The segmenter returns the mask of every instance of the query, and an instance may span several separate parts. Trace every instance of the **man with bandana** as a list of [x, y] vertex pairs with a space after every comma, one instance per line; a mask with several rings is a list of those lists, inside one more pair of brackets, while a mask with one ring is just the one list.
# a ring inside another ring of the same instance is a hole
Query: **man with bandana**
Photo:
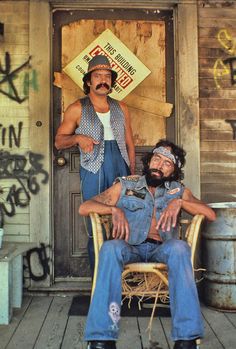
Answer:
[[[87, 216], [93, 212], [112, 215], [113, 229], [112, 234], [113, 240], [105, 241], [100, 251], [98, 273], [95, 291], [90, 305], [85, 332], [85, 339], [88, 343], [88, 349], [116, 349], [116, 341], [118, 337], [120, 308], [121, 302], [121, 275], [125, 264], [136, 262], [162, 262], [168, 265], [169, 277], [170, 303], [172, 318], [172, 338], [175, 343], [173, 349], [196, 349], [196, 339], [203, 337], [203, 327], [197, 291], [192, 271], [190, 248], [186, 242], [178, 239], [177, 227], [178, 217], [181, 209], [192, 215], [202, 214], [210, 221], [215, 220], [215, 212], [204, 203], [196, 198], [180, 181], [183, 177], [182, 169], [185, 163], [185, 154], [184, 150], [168, 140], [160, 140], [152, 151], [143, 158], [144, 169], [143, 176], [134, 176], [119, 178], [115, 184], [103, 193], [82, 204], [79, 209], [80, 214]], [[113, 309], [116, 304], [116, 322], [110, 315], [111, 303]]]
[[[113, 70], [107, 57], [103, 55], [96, 55], [90, 61], [88, 67], [88, 72], [83, 76], [85, 98], [80, 99], [69, 106], [65, 112], [63, 121], [57, 131], [55, 142], [56, 149], [63, 149], [78, 146], [80, 151], [80, 168], [81, 190], [83, 200], [87, 200], [100, 193], [111, 186], [116, 177], [134, 174], [135, 166], [135, 152], [129, 112], [127, 107], [123, 102], [119, 102], [108, 96], [111, 91], [117, 77], [117, 73]], [[94, 256], [91, 225], [90, 220], [88, 220], [88, 251], [91, 271], [93, 274], [94, 264]]]

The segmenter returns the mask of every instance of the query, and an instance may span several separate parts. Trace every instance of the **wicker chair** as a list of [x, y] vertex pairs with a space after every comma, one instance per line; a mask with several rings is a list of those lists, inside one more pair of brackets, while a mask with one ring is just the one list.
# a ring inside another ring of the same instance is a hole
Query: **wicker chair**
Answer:
[[[166, 264], [160, 263], [133, 263], [125, 265], [122, 275], [122, 289], [123, 301], [128, 298], [129, 304], [134, 296], [138, 298], [138, 305], [141, 310], [142, 302], [148, 299], [152, 298], [154, 301], [152, 305], [152, 312], [147, 330], [149, 330], [149, 339], [151, 339], [151, 335], [152, 323], [156, 307], [158, 307], [158, 299], [163, 303], [169, 303], [168, 277], [168, 273]], [[107, 215], [101, 216], [96, 213], [92, 213], [90, 216], [92, 224], [95, 254], [95, 268], [92, 289], [92, 295], [96, 284], [98, 266], [99, 252], [104, 240], [104, 232], [109, 240], [112, 226], [111, 221], [111, 216]], [[181, 226], [180, 237], [185, 239], [191, 248], [191, 259], [194, 271], [203, 270], [201, 269], [195, 269], [195, 255], [201, 224], [204, 218], [204, 215], [196, 215], [190, 220], [181, 220], [180, 225]], [[188, 226], [185, 230], [184, 237], [182, 237], [182, 227], [185, 223]]]

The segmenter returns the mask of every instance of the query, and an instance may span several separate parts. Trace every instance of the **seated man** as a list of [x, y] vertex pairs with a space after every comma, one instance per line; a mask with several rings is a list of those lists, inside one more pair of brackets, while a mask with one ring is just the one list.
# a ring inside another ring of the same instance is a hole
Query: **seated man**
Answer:
[[113, 228], [112, 235], [114, 239], [104, 242], [100, 251], [97, 282], [94, 294], [90, 305], [85, 332], [85, 338], [88, 342], [88, 349], [116, 349], [116, 341], [118, 337], [122, 288], [121, 281], [121, 275], [125, 264], [136, 262], [161, 262], [167, 264], [169, 273], [170, 304], [172, 320], [172, 338], [175, 342], [174, 349], [196, 349], [196, 339], [203, 336], [203, 327], [198, 297], [192, 270], [190, 255], [190, 249], [186, 242], [178, 240], [177, 225], [178, 216], [182, 208], [191, 215], [202, 214], [210, 221], [215, 220], [215, 213], [211, 208], [193, 196], [190, 190], [184, 187], [180, 182], [183, 177], [182, 167], [185, 163], [185, 153], [183, 149], [166, 140], [160, 140], [153, 151], [143, 158], [144, 167], [143, 176], [134, 176], [118, 178], [116, 183], [104, 192], [85, 202], [80, 206], [79, 213], [86, 216], [93, 212], [112, 215]]

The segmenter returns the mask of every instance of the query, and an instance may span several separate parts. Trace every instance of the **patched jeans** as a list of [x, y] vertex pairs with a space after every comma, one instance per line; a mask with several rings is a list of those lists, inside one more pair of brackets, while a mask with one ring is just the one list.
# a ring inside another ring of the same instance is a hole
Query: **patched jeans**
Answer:
[[132, 246], [122, 240], [116, 240], [106, 241], [101, 248], [99, 261], [97, 282], [94, 294], [91, 302], [86, 324], [85, 333], [85, 340], [118, 340], [122, 288], [121, 287], [121, 275], [125, 264], [136, 262], [159, 262], [166, 263], [168, 267], [171, 317], [172, 319], [172, 329], [171, 334], [172, 340], [190, 340], [199, 337], [203, 337], [203, 327], [197, 291], [193, 275], [190, 256], [190, 249], [186, 242], [175, 239], [170, 239], [161, 244], [157, 244], [146, 242], [136, 246]]

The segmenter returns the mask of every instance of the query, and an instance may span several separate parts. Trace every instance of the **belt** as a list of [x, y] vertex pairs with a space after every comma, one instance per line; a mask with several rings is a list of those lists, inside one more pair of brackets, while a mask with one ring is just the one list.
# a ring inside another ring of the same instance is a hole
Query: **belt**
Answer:
[[159, 244], [161, 243], [161, 241], [150, 238], [148, 238], [141, 243], [143, 243], [150, 242], [148, 243]]

